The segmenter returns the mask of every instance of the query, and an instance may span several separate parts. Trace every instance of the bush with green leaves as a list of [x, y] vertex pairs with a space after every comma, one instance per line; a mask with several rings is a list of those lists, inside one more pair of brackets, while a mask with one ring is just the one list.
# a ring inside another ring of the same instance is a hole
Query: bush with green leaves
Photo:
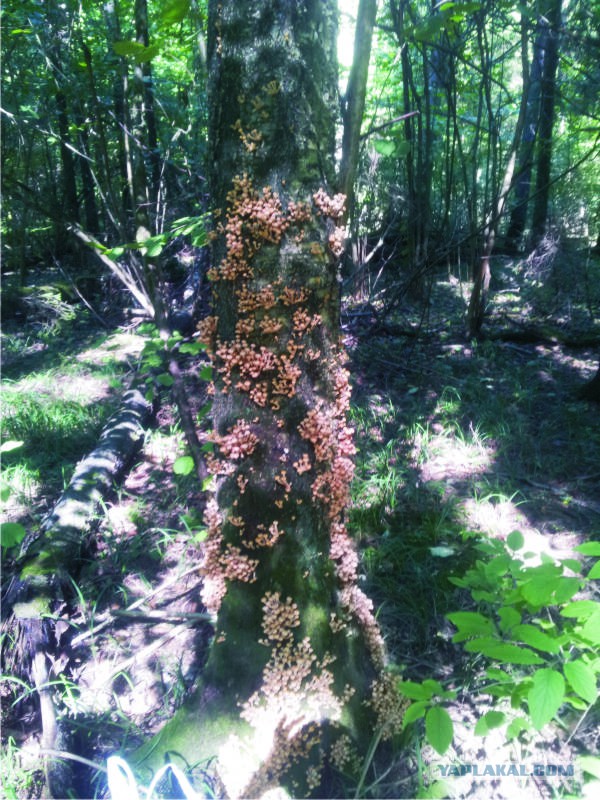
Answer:
[[[480, 541], [476, 546], [481, 556], [463, 576], [450, 578], [452, 583], [469, 593], [477, 609], [451, 612], [446, 617], [457, 629], [452, 639], [485, 665], [474, 688], [476, 695], [485, 697], [487, 707], [491, 696], [493, 707], [481, 716], [475, 726], [475, 734], [485, 736], [491, 729], [505, 727], [508, 742], [524, 732], [535, 733], [552, 721], [564, 706], [584, 717], [598, 698], [597, 681], [600, 670], [600, 602], [594, 599], [594, 583], [600, 576], [600, 560], [588, 561], [600, 555], [600, 542], [590, 541], [574, 548], [585, 559], [571, 558], [557, 559], [545, 554], [540, 556], [526, 550], [524, 536], [516, 530], [504, 542], [496, 539]], [[425, 738], [440, 755], [447, 750], [453, 739], [453, 722], [442, 704], [456, 697], [456, 692], [448, 692], [438, 681], [428, 680], [421, 683], [401, 682], [398, 690], [413, 701], [406, 714], [405, 725], [425, 717]]]

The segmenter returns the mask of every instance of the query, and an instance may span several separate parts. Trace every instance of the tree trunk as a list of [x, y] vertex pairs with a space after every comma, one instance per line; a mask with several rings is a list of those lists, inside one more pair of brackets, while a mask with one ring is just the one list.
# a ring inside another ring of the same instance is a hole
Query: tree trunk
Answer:
[[377, 10], [377, 0], [360, 0], [356, 23], [353, 61], [342, 106], [343, 127], [342, 150], [338, 185], [341, 191], [346, 197], [346, 206], [350, 211], [353, 198], [354, 186], [360, 151], [360, 132], [363, 119], [369, 65], [373, 32]]
[[525, 118], [519, 156], [519, 164], [515, 186], [515, 196], [506, 237], [508, 248], [518, 251], [526, 226], [533, 164], [533, 155], [537, 134], [540, 103], [540, 84], [547, 37], [547, 28], [538, 21], [538, 33], [535, 41], [532, 65], [529, 71], [527, 26], [528, 20], [525, 14], [521, 14], [522, 42], [522, 64], [523, 78], [522, 103], [525, 107], [523, 111]]
[[350, 391], [338, 339], [339, 295], [336, 261], [343, 243], [336, 223], [344, 213], [343, 197], [326, 192], [334, 182], [337, 12], [333, 0], [314, 0], [300, 4], [293, 0], [254, 0], [251, 12], [236, 0], [213, 0], [209, 7], [210, 120], [212, 200], [221, 211], [213, 245], [214, 315], [203, 324], [203, 337], [212, 355], [215, 379], [213, 408], [215, 453], [210, 466], [216, 481], [216, 497], [208, 503], [204, 598], [207, 609], [216, 615], [216, 631], [202, 685], [195, 696], [138, 756], [138, 765], [159, 766], [166, 752], [175, 750], [191, 762], [214, 756], [223, 794], [254, 798], [279, 785], [295, 796], [332, 796], [344, 790], [326, 785], [332, 769], [359, 771], [373, 733], [381, 728], [386, 736], [400, 717], [400, 705], [391, 680], [385, 677], [383, 643], [368, 600], [357, 587], [357, 557], [343, 520], [353, 469], [352, 431], [345, 424]]
[[532, 234], [534, 242], [538, 243], [543, 237], [546, 230], [550, 190], [553, 134], [555, 111], [556, 77], [558, 62], [559, 33], [561, 18], [561, 0], [553, 0], [547, 14], [548, 34], [548, 42], [545, 54], [541, 83], [540, 116], [538, 138], [537, 167], [535, 189], [535, 199], [532, 220]]

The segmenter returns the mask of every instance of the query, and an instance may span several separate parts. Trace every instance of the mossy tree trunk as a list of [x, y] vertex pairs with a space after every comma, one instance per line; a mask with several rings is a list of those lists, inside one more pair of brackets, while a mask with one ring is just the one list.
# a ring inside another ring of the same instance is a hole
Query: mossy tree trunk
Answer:
[[210, 464], [217, 492], [208, 506], [204, 601], [216, 618], [216, 631], [202, 686], [194, 700], [174, 718], [152, 748], [151, 764], [158, 765], [157, 754], [173, 751], [195, 761], [215, 755], [225, 794], [254, 798], [279, 785], [295, 796], [347, 794], [349, 786], [332, 788], [332, 767], [348, 774], [362, 766], [371, 737], [381, 725], [390, 734], [401, 713], [391, 680], [385, 677], [383, 644], [369, 602], [357, 585], [357, 557], [343, 520], [353, 469], [354, 447], [346, 419], [350, 390], [338, 337], [339, 297], [336, 262], [342, 248], [342, 231], [336, 226], [344, 211], [344, 197], [328, 193], [335, 180], [333, 159], [337, 110], [336, 38], [337, 12], [334, 0], [256, 0], [250, 5], [231, 0], [210, 2], [209, 45], [213, 199], [218, 210], [213, 249], [214, 314], [202, 323], [202, 335], [212, 356], [214, 375], [214, 451]]

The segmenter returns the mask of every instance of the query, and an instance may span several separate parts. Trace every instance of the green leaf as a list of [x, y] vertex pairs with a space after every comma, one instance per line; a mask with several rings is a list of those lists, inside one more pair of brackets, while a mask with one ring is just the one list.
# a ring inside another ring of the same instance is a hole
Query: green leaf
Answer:
[[194, 467], [194, 462], [192, 456], [181, 456], [174, 461], [173, 466], [173, 472], [178, 475], [182, 475], [184, 476], [189, 474], [193, 471]]
[[480, 736], [485, 736], [491, 730], [504, 724], [506, 718], [504, 713], [502, 712], [492, 710], [483, 715], [476, 724], [474, 731], [475, 735]]
[[190, 0], [163, 0], [161, 6], [159, 18], [159, 27], [172, 25], [180, 23], [185, 19], [189, 11], [190, 4]]
[[543, 632], [533, 625], [525, 624], [516, 626], [511, 630], [511, 635], [514, 639], [541, 651], [551, 653], [555, 653], [559, 651], [559, 644], [555, 638]]
[[562, 577], [555, 588], [554, 599], [554, 603], [561, 604], [569, 600], [578, 592], [581, 587], [581, 581], [579, 578], [571, 577]]
[[576, 764], [585, 772], [600, 780], [600, 757], [588, 755], [585, 755], [576, 757]]
[[404, 728], [409, 724], [423, 717], [428, 706], [428, 701], [415, 701], [405, 711], [402, 723], [402, 727]]
[[384, 156], [389, 156], [393, 155], [396, 149], [396, 144], [393, 140], [389, 139], [377, 139], [379, 140], [374, 140], [373, 145], [377, 153]]
[[26, 535], [27, 531], [21, 524], [13, 522], [0, 523], [0, 541], [3, 548], [9, 548], [19, 544], [23, 540]]
[[114, 52], [118, 55], [125, 57], [132, 57], [138, 63], [149, 61], [156, 56], [160, 52], [160, 48], [158, 44], [154, 44], [147, 47], [140, 43], [135, 41], [118, 41], [113, 43]]
[[574, 550], [588, 556], [600, 556], [600, 542], [592, 541], [581, 544], [575, 547]]
[[457, 634], [452, 638], [454, 642], [462, 641], [470, 636], [492, 634], [494, 631], [494, 627], [490, 619], [477, 612], [454, 612], [446, 615], [448, 620], [454, 624], [459, 630]]
[[528, 694], [529, 711], [533, 725], [537, 730], [541, 730], [554, 716], [563, 702], [565, 693], [565, 682], [562, 674], [555, 670], [547, 668], [537, 670], [533, 677], [533, 685]]
[[162, 373], [156, 376], [156, 380], [159, 384], [163, 386], [168, 387], [172, 386], [174, 382], [174, 378], [170, 374], [166, 373]]
[[523, 534], [519, 531], [514, 530], [510, 533], [507, 538], [507, 544], [510, 549], [514, 551], [518, 551], [523, 547], [524, 543], [524, 538]]
[[200, 421], [204, 419], [211, 411], [212, 407], [212, 403], [208, 402], [203, 405], [197, 414], [197, 420]]
[[516, 645], [489, 638], [482, 638], [469, 641], [465, 645], [465, 649], [469, 652], [476, 652], [503, 663], [518, 664], [540, 664], [544, 661], [532, 651], [527, 648], [523, 648]]
[[150, 237], [140, 244], [141, 248], [145, 249], [147, 255], [151, 258], [157, 257], [162, 251], [167, 241], [167, 237], [163, 234], [158, 236]]
[[554, 599], [555, 583], [544, 575], [540, 575], [531, 580], [523, 585], [521, 589], [523, 598], [532, 606], [538, 608], [543, 606], [552, 604]]
[[600, 604], [592, 600], [577, 600], [566, 605], [560, 612], [561, 616], [579, 619], [577, 620], [586, 619], [600, 610]]
[[521, 732], [530, 730], [531, 726], [527, 719], [517, 717], [511, 721], [506, 730], [506, 737], [507, 741], [517, 738]]
[[589, 617], [578, 632], [581, 637], [588, 641], [593, 645], [597, 647], [600, 642], [600, 610]]
[[497, 612], [497, 614], [500, 619], [500, 630], [504, 633], [520, 623], [521, 619], [520, 613], [514, 607], [501, 607]]
[[206, 345], [198, 340], [193, 342], [186, 342], [182, 344], [179, 349], [182, 354], [196, 355], [200, 352], [206, 350]]
[[596, 579], [600, 579], [600, 561], [597, 561], [590, 570], [587, 575], [586, 578], [590, 580]]
[[453, 723], [447, 711], [440, 706], [432, 706], [425, 715], [425, 728], [427, 740], [436, 751], [442, 756], [449, 747], [453, 737]]
[[589, 703], [595, 702], [597, 696], [596, 677], [594, 672], [586, 663], [581, 660], [574, 661], [565, 663], [563, 667], [564, 674], [573, 690], [581, 697]]
[[421, 684], [410, 681], [400, 681], [397, 686], [399, 693], [408, 698], [414, 700], [429, 700], [432, 696], [433, 692], [430, 687], [429, 689]]
[[212, 376], [213, 374], [211, 366], [206, 365], [200, 370], [199, 379], [206, 381], [212, 381]]
[[0, 453], [5, 453], [10, 452], [23, 446], [24, 442], [16, 440], [7, 440], [0, 445]]

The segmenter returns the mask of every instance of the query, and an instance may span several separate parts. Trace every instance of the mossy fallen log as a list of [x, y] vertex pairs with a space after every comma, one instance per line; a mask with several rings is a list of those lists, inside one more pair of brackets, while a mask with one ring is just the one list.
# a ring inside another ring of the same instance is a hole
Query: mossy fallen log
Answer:
[[[7, 624], [11, 629], [13, 641], [18, 642], [19, 654], [13, 654], [13, 660], [34, 684], [39, 696], [42, 719], [42, 751], [68, 750], [67, 738], [58, 721], [50, 686], [51, 670], [49, 655], [55, 642], [53, 614], [64, 600], [71, 578], [77, 576], [88, 538], [101, 501], [106, 497], [123, 474], [142, 444], [145, 432], [152, 415], [152, 408], [138, 390], [126, 392], [121, 406], [107, 423], [94, 450], [78, 464], [67, 488], [35, 534], [26, 538], [20, 553], [18, 570], [4, 597], [4, 607], [12, 609], [12, 615]], [[50, 797], [66, 797], [73, 788], [73, 776], [68, 762], [48, 760], [45, 768]]]

